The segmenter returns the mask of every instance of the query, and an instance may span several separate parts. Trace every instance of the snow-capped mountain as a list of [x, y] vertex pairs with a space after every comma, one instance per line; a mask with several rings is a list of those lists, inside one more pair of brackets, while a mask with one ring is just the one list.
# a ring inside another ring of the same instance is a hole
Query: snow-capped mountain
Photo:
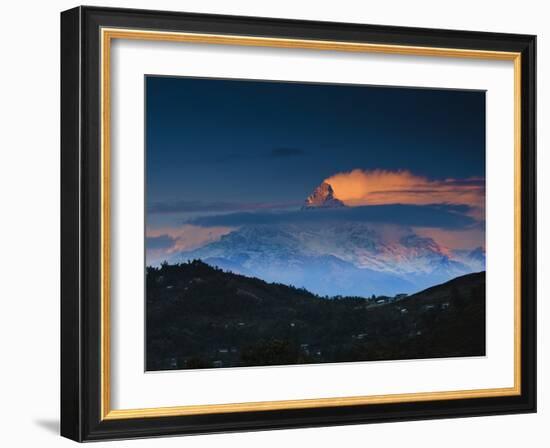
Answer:
[[414, 292], [468, 273], [485, 270], [485, 253], [481, 248], [471, 251], [451, 251], [430, 238], [418, 235], [410, 227], [361, 220], [348, 213], [353, 210], [334, 196], [334, 191], [329, 183], [323, 182], [307, 198], [301, 210], [295, 212], [304, 219], [285, 221], [275, 219], [262, 221], [266, 224], [242, 225], [219, 239], [194, 250], [177, 253], [169, 262], [182, 262], [199, 258], [205, 262], [233, 272], [266, 280], [304, 288], [321, 295], [348, 295], [352, 296], [389, 295]]
[[481, 247], [478, 247], [473, 250], [456, 250], [452, 252], [453, 258], [466, 264], [474, 270], [478, 271], [485, 270], [486, 260], [486, 254], [485, 249]]
[[338, 199], [335, 198], [333, 189], [331, 185], [325, 182], [323, 182], [314, 190], [312, 194], [307, 197], [303, 206], [302, 209], [321, 208], [338, 208], [345, 207], [344, 203]]
[[431, 239], [418, 236], [410, 230], [388, 225], [377, 225], [355, 222], [343, 222], [330, 224], [290, 224], [245, 226], [199, 249], [178, 254], [172, 261], [181, 262], [194, 259], [199, 259], [226, 270], [275, 282], [302, 287], [322, 295], [350, 295], [369, 296], [373, 294], [393, 295], [399, 293], [410, 293], [470, 272], [482, 270], [477, 260], [473, 263], [464, 253], [459, 259]]

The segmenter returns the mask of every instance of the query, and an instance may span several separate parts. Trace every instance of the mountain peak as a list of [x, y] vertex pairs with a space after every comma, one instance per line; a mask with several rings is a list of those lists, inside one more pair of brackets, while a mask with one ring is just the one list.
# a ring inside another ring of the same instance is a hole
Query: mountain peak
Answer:
[[345, 207], [344, 203], [338, 199], [334, 198], [334, 192], [332, 186], [326, 182], [323, 182], [306, 198], [305, 203], [302, 209], [319, 208], [338, 208]]

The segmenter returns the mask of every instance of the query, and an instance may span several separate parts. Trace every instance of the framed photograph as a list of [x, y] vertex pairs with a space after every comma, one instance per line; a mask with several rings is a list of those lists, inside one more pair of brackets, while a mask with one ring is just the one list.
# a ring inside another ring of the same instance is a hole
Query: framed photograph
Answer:
[[88, 7], [80, 7], [61, 13], [61, 117], [62, 225], [61, 434], [76, 441], [536, 412], [535, 36]]

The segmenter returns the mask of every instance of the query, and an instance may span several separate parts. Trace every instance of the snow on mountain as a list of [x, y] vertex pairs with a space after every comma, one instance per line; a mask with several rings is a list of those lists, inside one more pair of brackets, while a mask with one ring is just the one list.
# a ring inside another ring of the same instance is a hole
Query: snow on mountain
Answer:
[[331, 185], [323, 181], [313, 192], [313, 193], [306, 198], [305, 203], [302, 209], [319, 208], [338, 208], [345, 207], [345, 204], [341, 201], [335, 198], [333, 189]]
[[[199, 259], [229, 271], [266, 280], [304, 288], [321, 295], [391, 295], [414, 292], [465, 274], [485, 270], [485, 254], [481, 248], [471, 251], [452, 251], [436, 243], [433, 239], [415, 234], [413, 230], [404, 226], [358, 221], [343, 218], [328, 222], [324, 220], [307, 220], [297, 223], [268, 223], [242, 226], [218, 239], [197, 249], [176, 254], [169, 262], [178, 262]], [[344, 203], [334, 197], [334, 192], [330, 184], [322, 182], [305, 201], [302, 211], [310, 216], [308, 210], [317, 209], [316, 213], [323, 214], [338, 208], [347, 208]]]
[[469, 265], [473, 269], [478, 271], [485, 270], [486, 256], [485, 249], [481, 247], [478, 247], [473, 250], [456, 250], [452, 252], [453, 258], [464, 263]]
[[178, 254], [172, 261], [181, 262], [194, 259], [199, 259], [226, 270], [271, 281], [302, 287], [321, 295], [393, 295], [399, 293], [410, 293], [467, 273], [481, 270], [478, 262], [469, 265], [467, 256], [455, 259], [452, 254], [429, 238], [419, 237], [409, 230], [392, 226], [353, 222], [343, 222], [328, 226], [324, 224], [290, 224], [245, 226], [199, 249]]

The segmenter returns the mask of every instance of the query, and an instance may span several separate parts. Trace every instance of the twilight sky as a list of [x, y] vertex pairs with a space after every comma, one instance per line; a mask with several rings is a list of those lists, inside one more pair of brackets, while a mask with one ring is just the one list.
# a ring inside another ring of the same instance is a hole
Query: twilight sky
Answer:
[[[350, 206], [366, 208], [405, 204], [432, 213], [435, 224], [423, 223], [417, 227], [437, 229], [439, 239], [451, 238], [443, 231], [453, 226], [439, 225], [442, 212], [468, 221], [460, 230], [478, 235], [471, 242], [463, 235], [455, 234], [454, 246], [468, 246], [483, 240], [485, 169], [485, 92], [433, 89], [375, 87], [366, 86], [165, 77], [148, 76], [146, 80], [146, 192], [148, 249], [168, 246], [187, 228], [208, 238], [215, 238], [239, 225], [238, 214], [262, 216], [277, 210], [291, 210], [299, 206], [317, 185], [326, 180], [333, 186], [336, 196]], [[403, 216], [412, 214], [410, 208], [401, 210]], [[434, 209], [433, 204], [445, 205]]]

